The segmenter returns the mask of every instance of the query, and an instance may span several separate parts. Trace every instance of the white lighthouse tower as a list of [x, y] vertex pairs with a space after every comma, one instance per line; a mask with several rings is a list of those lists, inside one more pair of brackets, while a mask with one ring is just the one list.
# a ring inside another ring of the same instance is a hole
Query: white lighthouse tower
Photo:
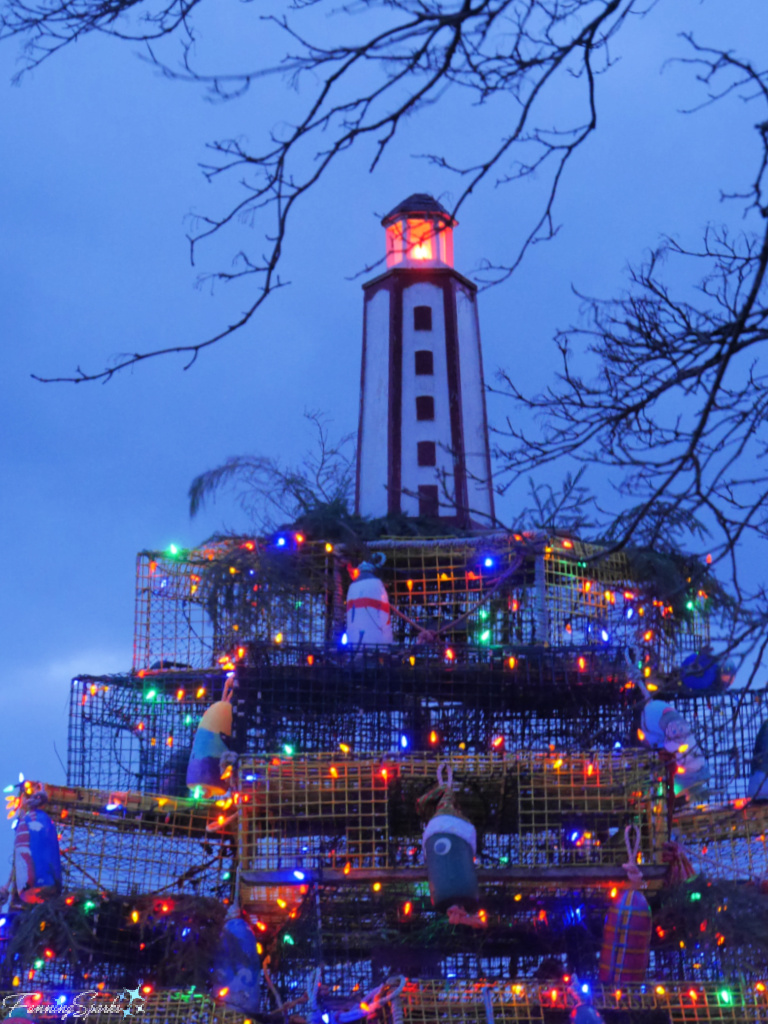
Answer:
[[491, 525], [494, 511], [481, 350], [475, 285], [453, 269], [453, 230], [457, 223], [433, 197], [414, 193], [385, 216], [387, 271], [364, 285], [364, 322], [355, 509], [361, 514], [375, 517], [391, 514], [438, 516], [458, 526]]

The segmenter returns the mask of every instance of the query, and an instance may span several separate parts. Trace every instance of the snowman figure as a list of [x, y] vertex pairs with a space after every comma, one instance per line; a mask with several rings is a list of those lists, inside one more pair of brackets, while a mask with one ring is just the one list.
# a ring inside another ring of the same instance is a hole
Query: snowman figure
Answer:
[[648, 690], [641, 684], [647, 699], [642, 711], [638, 736], [642, 743], [651, 749], [663, 751], [670, 755], [675, 761], [674, 792], [676, 797], [699, 796], [709, 777], [709, 769], [706, 759], [688, 722], [673, 706], [660, 700], [652, 699]]
[[358, 568], [358, 574], [348, 588], [346, 604], [346, 632], [348, 644], [353, 647], [364, 645], [392, 645], [393, 638], [389, 597], [383, 583], [374, 573], [374, 569], [384, 563], [384, 556], [379, 554], [373, 556], [370, 561], [363, 561]]

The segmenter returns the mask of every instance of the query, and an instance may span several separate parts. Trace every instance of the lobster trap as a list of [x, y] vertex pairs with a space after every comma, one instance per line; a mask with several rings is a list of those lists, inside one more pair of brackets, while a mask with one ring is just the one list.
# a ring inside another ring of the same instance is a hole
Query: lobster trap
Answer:
[[[436, 786], [439, 757], [428, 753], [394, 757], [340, 753], [244, 760], [241, 765], [242, 800], [238, 850], [243, 880], [257, 884], [290, 882], [295, 874], [314, 878], [319, 870], [325, 882], [350, 880], [362, 869], [413, 871], [423, 825], [416, 811], [416, 799]], [[451, 758], [456, 796], [482, 836], [478, 856], [481, 864], [532, 869], [550, 867], [617, 866], [626, 856], [623, 840], [623, 827], [630, 822], [642, 825], [644, 861], [652, 863], [658, 847], [661, 808], [655, 795], [660, 783], [659, 765], [649, 753], [616, 751], [607, 754], [575, 755], [520, 753], [497, 755], [457, 755]]]
[[126, 986], [133, 987], [149, 978], [155, 984], [173, 988], [183, 984], [204, 990], [209, 986], [211, 961], [218, 942], [225, 914], [223, 904], [209, 897], [111, 897], [94, 890], [63, 894], [13, 912], [8, 927], [7, 950], [2, 967], [3, 985], [82, 988]]
[[59, 831], [64, 890], [94, 890], [110, 896], [127, 896], [153, 899], [204, 895], [219, 899], [232, 896], [234, 841], [222, 828], [224, 817], [220, 808], [198, 800], [118, 791], [101, 791], [73, 787], [45, 786], [49, 799], [46, 809]]
[[18, 990], [0, 992], [0, 1002], [6, 1006], [22, 1006], [37, 1019], [56, 1020], [77, 1017], [110, 1015], [119, 1018], [139, 1016], [145, 1024], [255, 1024], [252, 1020], [240, 1012], [228, 1008], [209, 997], [199, 993], [174, 990], [154, 992], [151, 987], [132, 991], [118, 987], [106, 992], [105, 987], [73, 991], [71, 986], [54, 988], [45, 992], [30, 992], [20, 996]]
[[[474, 978], [488, 980], [576, 976], [586, 980], [596, 977], [603, 923], [608, 906], [615, 898], [616, 886], [530, 884], [488, 880], [486, 875], [482, 882], [485, 927], [477, 929], [456, 926], [432, 909], [426, 882], [386, 881], [377, 891], [371, 883], [345, 886], [318, 885], [302, 898], [297, 912], [285, 916], [276, 933], [264, 907], [258, 915], [270, 925], [264, 938], [277, 965], [281, 989], [292, 991], [319, 965], [325, 983], [347, 991], [356, 985], [365, 988], [395, 974], [424, 979]], [[648, 977], [660, 982], [765, 983], [766, 970], [764, 946], [751, 946], [746, 936], [716, 947], [713, 941], [702, 948], [694, 935], [688, 944], [680, 943], [677, 936], [663, 940], [654, 932]], [[655, 906], [662, 892], [651, 883], [648, 896]]]
[[[238, 665], [231, 746], [236, 752], [263, 751], [282, 755], [286, 746], [305, 753], [338, 751], [343, 743], [354, 750], [376, 750], [386, 754], [416, 752], [481, 754], [514, 749], [574, 751], [623, 748], [636, 744], [641, 694], [623, 678], [623, 659], [617, 651], [583, 654], [584, 669], [570, 651], [536, 649], [505, 657], [486, 648], [457, 649], [453, 659], [446, 659], [442, 649], [418, 647], [412, 655], [300, 645], [251, 645]], [[195, 731], [206, 708], [222, 696], [225, 672], [170, 670], [119, 676], [80, 676], [72, 681], [69, 714], [67, 782], [75, 786], [187, 795], [186, 770]], [[767, 713], [765, 691], [729, 692], [700, 696], [675, 693], [668, 696], [689, 722], [710, 766], [710, 799], [714, 802], [745, 795], [756, 735]]]
[[[433, 539], [383, 539], [372, 546], [387, 557], [381, 573], [393, 611], [394, 644], [410, 646], [427, 633], [439, 633], [447, 646], [519, 647], [544, 646], [602, 649], [608, 645], [632, 649], [643, 663], [657, 672], [669, 672], [689, 653], [701, 650], [708, 640], [707, 594], [702, 588], [686, 594], [686, 602], [677, 608], [633, 577], [632, 567], [624, 552], [602, 556], [599, 548], [571, 540], [534, 535], [491, 533], [476, 536]], [[195, 551], [141, 552], [137, 564], [134, 669], [211, 668], [247, 642], [338, 644], [344, 631], [344, 595], [364, 552], [286, 532], [262, 540], [227, 539]]]
[[[435, 1024], [439, 1021], [460, 1024], [496, 1024], [503, 1022], [539, 1022], [543, 1024], [565, 1024], [578, 999], [563, 981], [550, 982], [512, 981], [491, 983], [482, 980], [474, 981], [408, 981], [401, 995], [402, 1017], [404, 1024]], [[715, 1024], [760, 1024], [768, 1020], [768, 1004], [763, 983], [723, 985], [708, 983], [680, 983], [666, 982], [661, 984], [629, 985], [618, 988], [597, 985], [589, 992], [592, 1003], [603, 1015], [606, 1023], [656, 1024], [664, 1020], [677, 1024], [705, 1022]]]
[[720, 879], [762, 880], [768, 877], [768, 803], [751, 803], [739, 799], [723, 806], [706, 806], [676, 816], [673, 821], [673, 834], [682, 843], [695, 868], [707, 876]]
[[237, 705], [249, 723], [249, 748], [278, 751], [287, 743], [305, 751], [337, 749], [344, 742], [356, 749], [389, 751], [442, 749], [486, 752], [498, 736], [505, 744], [534, 748], [554, 743], [575, 748], [626, 741], [631, 733], [637, 692], [629, 689], [621, 673], [621, 659], [614, 650], [602, 652], [600, 659], [587, 653], [538, 649], [507, 656], [480, 646], [451, 649], [417, 646], [410, 653], [321, 648], [304, 645], [251, 645], [238, 671]]
[[186, 771], [194, 735], [203, 713], [212, 702], [221, 698], [224, 682], [224, 672], [175, 672], [111, 676], [78, 676], [71, 683], [68, 740], [67, 781], [70, 786], [135, 791], [180, 796], [187, 795]]
[[611, 898], [609, 885], [531, 886], [521, 882], [482, 880], [483, 928], [458, 927], [432, 908], [426, 880], [408, 883], [399, 878], [379, 884], [318, 885], [305, 897], [298, 915], [283, 920], [282, 930], [273, 941], [278, 952], [281, 985], [301, 976], [314, 963], [321, 962], [324, 980], [342, 985], [373, 984], [395, 974], [424, 978], [474, 977], [507, 978], [535, 972], [544, 961], [562, 963], [561, 974], [574, 971], [586, 977], [595, 975], [602, 921]]

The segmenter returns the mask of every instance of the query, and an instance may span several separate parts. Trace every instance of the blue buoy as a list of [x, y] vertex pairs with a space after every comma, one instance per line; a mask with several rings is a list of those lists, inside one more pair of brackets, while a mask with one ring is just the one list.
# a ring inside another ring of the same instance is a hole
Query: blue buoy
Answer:
[[748, 784], [747, 795], [755, 802], [768, 801], [768, 719], [761, 726], [757, 735], [751, 765], [751, 776]]
[[684, 688], [693, 693], [706, 693], [721, 689], [720, 667], [718, 662], [707, 648], [688, 656], [683, 662], [681, 668], [681, 680]]
[[228, 919], [223, 927], [213, 965], [213, 994], [227, 1006], [246, 1014], [258, 1014], [260, 1007], [260, 990], [261, 964], [256, 947], [257, 941], [254, 933], [244, 918], [239, 914]]

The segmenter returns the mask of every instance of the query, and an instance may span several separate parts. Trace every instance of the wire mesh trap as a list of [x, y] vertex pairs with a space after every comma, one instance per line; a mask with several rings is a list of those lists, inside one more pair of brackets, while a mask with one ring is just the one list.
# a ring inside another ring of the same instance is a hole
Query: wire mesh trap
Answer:
[[45, 809], [57, 825], [63, 868], [63, 885], [66, 890], [94, 890], [111, 895], [142, 896], [204, 895], [224, 899], [232, 896], [234, 839], [220, 828], [221, 810], [214, 805], [193, 799], [48, 785], [44, 787], [50, 799]]
[[58, 987], [48, 991], [31, 991], [21, 996], [18, 989], [0, 992], [0, 1004], [10, 1007], [17, 1004], [26, 1008], [31, 1017], [25, 1019], [55, 1020], [81, 1017], [100, 1019], [110, 1016], [121, 1020], [125, 1017], [139, 1016], [145, 1024], [255, 1024], [254, 1020], [237, 1011], [231, 1010], [205, 995], [187, 991], [172, 991], [155, 992], [140, 988], [131, 990], [125, 987], [111, 987], [109, 992], [103, 987], [75, 991], [70, 987]]
[[768, 877], [768, 855], [766, 839], [768, 832], [768, 803], [748, 803], [741, 799], [719, 807], [705, 806], [675, 816], [673, 823], [674, 834], [684, 845], [687, 853], [696, 868], [709, 877], [723, 879], [762, 880]]
[[[449, 662], [435, 651], [400, 657], [385, 656], [380, 652], [353, 652], [281, 645], [250, 648], [252, 664], [238, 667], [231, 748], [241, 753], [259, 751], [282, 754], [286, 746], [300, 752], [338, 751], [342, 743], [356, 750], [376, 750], [388, 754], [412, 751], [482, 754], [505, 749], [580, 751], [632, 746], [637, 743], [639, 691], [615, 685], [614, 676], [590, 676], [587, 685], [571, 655], [541, 650], [516, 657], [514, 669], [504, 657], [477, 648], [478, 660]], [[187, 795], [186, 770], [195, 731], [206, 708], [221, 697], [226, 673], [173, 670], [130, 676], [78, 677], [71, 683], [67, 775], [69, 785]], [[671, 700], [691, 725], [710, 767], [709, 795], [713, 802], [745, 796], [756, 735], [767, 713], [765, 691], [730, 691], [702, 696], [676, 694]]]
[[[402, 1020], [408, 1024], [434, 1024], [438, 1021], [480, 1024], [538, 1021], [556, 1023], [568, 1021], [571, 1008], [576, 1005], [576, 998], [562, 982], [509, 981], [502, 983], [458, 981], [447, 982], [409, 981], [402, 992]], [[596, 985], [589, 987], [593, 1004], [603, 1015], [606, 1022], [645, 1022], [670, 1021], [674, 1024], [693, 1022], [710, 1022], [740, 1024], [760, 1024], [768, 1019], [768, 1009], [764, 983], [723, 985], [708, 983], [649, 982], [643, 985], [629, 985], [618, 988]]]
[[[702, 589], [686, 594], [686, 604], [677, 609], [635, 579], [626, 554], [619, 552], [601, 557], [599, 549], [574, 540], [533, 535], [490, 533], [473, 537], [398, 540], [384, 537], [374, 547], [388, 558], [381, 572], [395, 616], [395, 644], [411, 646], [424, 631], [442, 630], [441, 640], [448, 646], [574, 646], [600, 651], [605, 645], [636, 649], [641, 660], [663, 674], [677, 666], [685, 653], [700, 650], [708, 640], [707, 614], [708, 596]], [[141, 552], [137, 560], [134, 669], [209, 668], [242, 644], [250, 642], [338, 644], [344, 630], [344, 596], [360, 556], [325, 541], [309, 541], [300, 534], [288, 532], [261, 539], [229, 538], [195, 551]]]
[[[340, 753], [244, 760], [241, 765], [242, 793], [239, 858], [245, 881], [280, 883], [294, 871], [320, 869], [348, 874], [355, 869], [387, 869], [410, 866], [423, 829], [415, 808], [416, 798], [436, 785], [439, 757], [428, 753], [389, 757]], [[482, 835], [479, 857], [493, 864], [525, 867], [615, 865], [626, 859], [622, 828], [631, 821], [642, 825], [644, 861], [651, 863], [659, 849], [660, 807], [654, 800], [660, 782], [658, 761], [646, 752], [616, 751], [591, 755], [514, 753], [501, 755], [456, 755], [450, 759], [458, 797]]]

